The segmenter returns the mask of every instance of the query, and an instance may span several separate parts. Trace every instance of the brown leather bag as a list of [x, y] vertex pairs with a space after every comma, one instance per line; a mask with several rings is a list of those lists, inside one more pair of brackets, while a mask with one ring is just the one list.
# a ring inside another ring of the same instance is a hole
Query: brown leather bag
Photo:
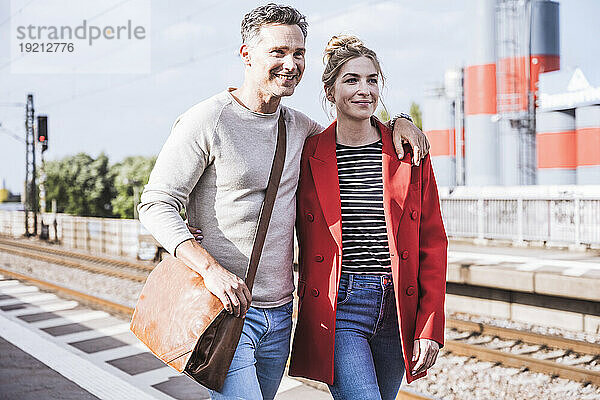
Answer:
[[[178, 371], [186, 374], [208, 388], [219, 391], [222, 387], [240, 338], [244, 320], [225, 311], [221, 301], [205, 287], [203, 278], [184, 263], [173, 256], [167, 256], [150, 273], [142, 290], [132, 317], [130, 329], [158, 358]], [[245, 281], [247, 287], [251, 291], [263, 247], [285, 160], [286, 140], [286, 132], [283, 114], [279, 113], [278, 134], [275, 155], [267, 187]]]

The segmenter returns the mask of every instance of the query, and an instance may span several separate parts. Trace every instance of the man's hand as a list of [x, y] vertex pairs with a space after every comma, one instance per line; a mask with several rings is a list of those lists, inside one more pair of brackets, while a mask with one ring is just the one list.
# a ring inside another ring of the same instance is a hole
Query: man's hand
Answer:
[[191, 234], [193, 235], [195, 240], [199, 243], [201, 243], [204, 237], [203, 236], [201, 229], [189, 226], [186, 222], [186, 225]]
[[430, 147], [429, 141], [423, 132], [411, 122], [404, 118], [397, 118], [394, 127], [393, 136], [394, 146], [400, 159], [404, 158], [404, 151], [402, 145], [405, 141], [409, 143], [413, 150], [413, 164], [417, 166], [419, 165], [421, 159], [425, 157], [428, 154]]
[[439, 350], [439, 344], [433, 340], [427, 339], [418, 339], [414, 341], [412, 362], [417, 361], [412, 371], [412, 375], [416, 375], [421, 373], [425, 371], [433, 365], [436, 361]]
[[203, 277], [206, 288], [220, 300], [226, 310], [237, 317], [245, 317], [247, 311], [250, 306], [252, 298], [251, 293], [242, 279], [227, 270], [218, 263], [199, 243], [191, 239], [183, 242], [176, 249], [176, 257], [180, 259], [190, 266]]

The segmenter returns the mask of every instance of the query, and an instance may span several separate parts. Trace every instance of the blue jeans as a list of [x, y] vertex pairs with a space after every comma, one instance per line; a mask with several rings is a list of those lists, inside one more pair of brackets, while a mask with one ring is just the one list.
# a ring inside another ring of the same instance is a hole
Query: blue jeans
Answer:
[[361, 275], [343, 273], [340, 280], [336, 318], [334, 365], [334, 384], [328, 387], [334, 399], [350, 400], [354, 399], [367, 400], [395, 399], [404, 375], [404, 363], [397, 318], [394, 293], [391, 275]]
[[284, 305], [273, 308], [260, 308], [250, 307], [246, 315], [242, 333], [231, 365], [227, 374], [223, 388], [220, 392], [209, 390], [211, 398], [215, 400], [236, 399], [252, 400], [273, 399], [281, 382], [289, 353], [292, 322], [292, 301]]

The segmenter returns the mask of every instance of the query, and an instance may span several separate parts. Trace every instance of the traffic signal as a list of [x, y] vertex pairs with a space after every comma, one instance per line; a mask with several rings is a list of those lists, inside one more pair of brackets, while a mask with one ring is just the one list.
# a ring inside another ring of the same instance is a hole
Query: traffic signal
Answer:
[[48, 142], [47, 121], [47, 116], [38, 116], [37, 119], [38, 121], [37, 139], [40, 144], [41, 144], [42, 148], [42, 153], [47, 150], [48, 146]]

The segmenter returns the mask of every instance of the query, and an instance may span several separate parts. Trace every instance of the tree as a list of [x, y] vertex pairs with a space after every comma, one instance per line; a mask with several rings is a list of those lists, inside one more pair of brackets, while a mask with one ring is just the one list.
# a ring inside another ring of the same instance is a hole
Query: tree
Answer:
[[109, 159], [103, 152], [95, 159], [84, 153], [80, 153], [74, 156], [69, 156], [60, 160], [46, 162], [44, 168], [46, 175], [46, 200], [49, 204], [53, 200], [57, 200], [57, 211], [75, 215], [86, 216], [109, 217], [113, 216], [111, 200], [115, 195], [112, 177], [109, 171]]
[[417, 103], [413, 102], [412, 102], [410, 106], [410, 110], [409, 112], [412, 118], [414, 123], [418, 128], [422, 130], [422, 115], [420, 107]]
[[122, 162], [116, 164], [111, 167], [111, 174], [113, 178], [116, 195], [111, 202], [114, 214], [122, 218], [134, 218], [134, 206], [140, 199], [134, 199], [134, 192], [141, 193], [144, 185], [147, 184], [151, 171], [156, 161], [156, 157], [133, 156], [125, 158]]
[[379, 110], [376, 114], [376, 115], [380, 121], [385, 122], [389, 121], [391, 119], [389, 113], [386, 108], [381, 107]]

